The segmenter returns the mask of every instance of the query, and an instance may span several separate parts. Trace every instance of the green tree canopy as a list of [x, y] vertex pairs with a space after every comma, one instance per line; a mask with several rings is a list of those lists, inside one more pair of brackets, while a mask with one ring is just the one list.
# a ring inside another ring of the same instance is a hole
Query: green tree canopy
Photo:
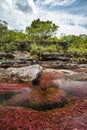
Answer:
[[53, 23], [51, 22], [53, 21], [42, 21], [39, 19], [35, 19], [37, 20], [33, 20], [30, 26], [26, 27], [26, 31], [28, 34], [30, 39], [33, 40], [31, 39], [38, 41], [46, 40], [48, 38], [55, 35], [55, 33], [59, 27], [60, 26], [58, 26]]
[[7, 23], [6, 21], [1, 21], [0, 19], [0, 42], [5, 42], [5, 36], [8, 30]]

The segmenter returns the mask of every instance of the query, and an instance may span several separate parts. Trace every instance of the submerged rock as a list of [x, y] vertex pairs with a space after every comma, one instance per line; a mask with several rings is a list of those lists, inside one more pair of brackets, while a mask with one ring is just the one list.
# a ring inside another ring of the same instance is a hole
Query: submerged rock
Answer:
[[63, 107], [66, 103], [66, 99], [67, 95], [66, 92], [65, 92], [62, 90], [60, 90], [56, 87], [49, 87], [45, 89], [39, 88], [27, 89], [27, 90], [20, 93], [15, 96], [14, 96], [8, 100], [8, 101], [4, 103], [4, 105], [11, 106], [22, 106], [27, 107], [38, 110], [44, 110], [56, 108], [58, 107], [59, 108]]

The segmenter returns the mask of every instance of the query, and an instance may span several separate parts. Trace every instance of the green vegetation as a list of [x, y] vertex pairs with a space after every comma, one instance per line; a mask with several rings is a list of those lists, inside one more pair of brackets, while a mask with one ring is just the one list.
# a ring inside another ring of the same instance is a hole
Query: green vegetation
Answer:
[[[27, 51], [33, 55], [37, 55], [38, 51], [39, 53], [48, 52], [52, 52], [65, 53], [63, 54], [68, 53], [77, 54], [81, 56], [87, 54], [87, 35], [83, 34], [82, 34], [78, 36], [72, 35], [67, 35], [69, 36], [64, 35], [59, 38], [58, 38], [55, 36], [56, 32], [59, 27], [50, 21], [42, 21], [39, 19], [35, 19], [37, 20], [32, 21], [31, 25], [26, 27], [25, 32], [16, 30], [10, 30], [9, 31], [7, 22], [3, 21], [0, 20], [0, 53], [5, 52], [10, 52], [18, 50], [25, 51]], [[83, 56], [82, 58], [84, 58]]]
[[58, 27], [58, 26], [53, 23], [50, 21], [40, 21], [40, 19], [36, 19], [38, 20], [34, 20], [31, 24], [30, 26], [26, 27], [26, 30], [28, 34], [30, 40], [31, 39], [33, 41], [37, 41], [39, 43], [46, 40], [54, 35]]

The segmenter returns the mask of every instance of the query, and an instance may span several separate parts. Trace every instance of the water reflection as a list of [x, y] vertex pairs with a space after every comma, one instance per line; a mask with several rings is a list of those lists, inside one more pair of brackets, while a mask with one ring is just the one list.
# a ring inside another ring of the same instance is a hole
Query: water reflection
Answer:
[[77, 95], [75, 96], [80, 96], [81, 98], [86, 97], [87, 97], [87, 82], [85, 81], [76, 81], [64, 78], [60, 78], [62, 79], [58, 79], [54, 80], [54, 85], [57, 86], [58, 86], [58, 88], [62, 89], [68, 93], [68, 94]]

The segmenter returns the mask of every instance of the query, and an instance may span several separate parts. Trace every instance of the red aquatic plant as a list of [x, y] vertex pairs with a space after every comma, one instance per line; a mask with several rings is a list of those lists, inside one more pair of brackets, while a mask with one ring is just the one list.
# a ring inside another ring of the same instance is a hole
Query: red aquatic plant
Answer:
[[0, 95], [2, 93], [15, 92], [19, 92], [20, 90], [25, 88], [29, 86], [33, 86], [32, 85], [31, 83], [26, 84], [14, 83], [2, 83], [1, 81], [0, 86]]
[[65, 107], [66, 108], [59, 109], [55, 109], [50, 111], [42, 112], [41, 110], [41, 112], [33, 110], [23, 108], [9, 107], [4, 107], [0, 106], [0, 130], [47, 130], [45, 129], [54, 130], [75, 130], [73, 129], [82, 130], [86, 130], [87, 128], [87, 102], [84, 101], [82, 102], [75, 103]]
[[58, 107], [63, 107], [65, 105], [66, 101], [67, 94], [62, 90], [57, 89], [59, 88], [52, 87], [48, 87], [50, 88], [46, 88], [44, 91], [42, 88], [38, 88], [30, 89], [26, 91], [20, 93], [11, 97], [10, 99], [5, 102], [4, 101], [4, 105], [15, 106], [21, 106], [28, 107], [38, 110], [43, 110], [52, 109]]
[[[80, 86], [79, 81], [77, 84], [77, 82], [73, 84], [69, 84], [69, 80], [68, 82], [63, 81], [65, 82], [60, 81], [63, 79], [59, 79], [57, 83], [57, 78], [58, 78], [64, 75], [62, 75], [58, 77], [58, 73], [53, 74], [53, 73], [43, 74], [40, 78], [40, 84], [38, 89], [37, 87], [39, 86], [33, 86], [36, 88], [29, 87], [29, 84], [9, 84], [1, 83], [0, 88], [0, 93], [2, 94], [4, 93], [15, 92], [13, 93], [18, 92], [18, 94], [14, 95], [9, 99], [7, 100], [15, 99], [15, 98], [13, 97], [17, 96], [16, 100], [20, 100], [18, 98], [22, 99], [30, 96], [31, 94], [31, 103], [35, 102], [34, 101], [34, 97], [36, 102], [39, 102], [44, 100], [44, 94], [46, 95], [46, 99], [49, 103], [48, 96], [50, 100], [50, 102], [53, 101], [53, 102], [58, 101], [58, 97], [55, 98], [55, 93], [59, 91], [63, 91], [64, 92], [66, 96], [63, 98], [67, 100], [67, 104], [60, 108], [56, 108], [51, 110], [40, 111], [34, 110], [31, 108], [25, 108], [24, 106], [18, 107], [12, 106], [6, 105], [8, 106], [0, 106], [0, 130], [87, 130], [87, 91], [85, 91], [87, 87], [87, 83], [82, 83]], [[37, 98], [37, 95], [42, 96], [42, 98]], [[40, 85], [46, 86], [46, 89], [42, 89], [44, 88]], [[43, 92], [47, 92], [47, 95]], [[32, 96], [31, 93], [31, 89], [32, 91]], [[56, 82], [54, 81], [56, 78]], [[54, 97], [53, 99], [51, 98]]]
[[40, 85], [42, 88], [46, 88], [46, 87], [54, 85], [53, 84], [53, 80], [56, 79], [63, 77], [64, 77], [64, 74], [60, 72], [53, 73], [51, 72], [46, 72], [45, 74], [44, 72], [42, 76], [41, 74], [40, 81]]

